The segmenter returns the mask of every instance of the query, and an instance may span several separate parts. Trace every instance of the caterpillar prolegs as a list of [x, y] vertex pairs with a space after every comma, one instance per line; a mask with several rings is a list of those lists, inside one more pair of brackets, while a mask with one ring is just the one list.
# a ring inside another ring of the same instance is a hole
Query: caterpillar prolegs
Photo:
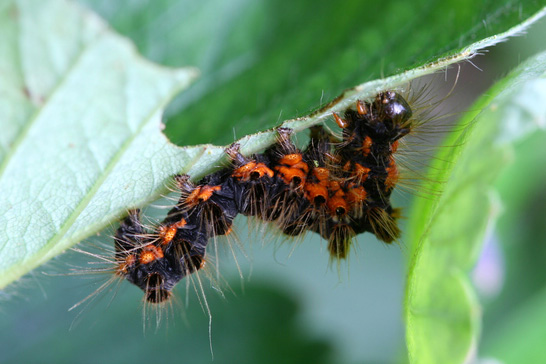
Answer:
[[401, 139], [410, 133], [416, 122], [408, 102], [398, 93], [389, 91], [378, 94], [371, 102], [359, 101], [342, 115], [333, 114], [334, 121], [342, 130], [341, 136], [334, 135], [321, 126], [311, 127], [309, 144], [302, 150], [291, 141], [292, 130], [278, 127], [277, 142], [262, 153], [249, 156], [240, 155], [238, 143], [232, 145], [225, 150], [231, 161], [230, 165], [201, 179], [197, 184], [193, 184], [187, 175], [176, 175], [175, 180], [181, 195], [179, 201], [168, 213], [164, 221], [149, 230], [144, 228], [137, 210], [132, 209], [115, 234], [116, 273], [143, 290], [149, 303], [159, 303], [168, 299], [174, 286], [185, 277], [202, 268], [205, 262], [207, 244], [212, 238], [230, 233], [233, 220], [239, 214], [254, 217], [277, 225], [284, 234], [295, 236], [311, 230], [328, 241], [328, 250], [333, 258], [345, 258], [356, 235], [369, 232], [385, 243], [391, 243], [400, 237], [400, 230], [397, 221], [401, 211], [391, 206], [391, 194], [399, 179], [399, 169], [394, 157]]

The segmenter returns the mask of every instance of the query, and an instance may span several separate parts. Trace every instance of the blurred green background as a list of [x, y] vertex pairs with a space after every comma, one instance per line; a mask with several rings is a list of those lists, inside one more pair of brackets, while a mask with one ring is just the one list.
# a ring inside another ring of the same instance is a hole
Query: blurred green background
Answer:
[[[63, 276], [66, 272], [86, 266], [89, 258], [73, 252], [58, 258], [1, 293], [0, 313], [1, 341], [0, 362], [55, 362], [117, 362], [172, 361], [198, 363], [212, 362], [211, 345], [216, 363], [378, 363], [405, 362], [404, 324], [401, 319], [408, 248], [402, 239], [401, 246], [385, 246], [369, 235], [359, 236], [356, 249], [346, 264], [329, 266], [325, 243], [311, 235], [299, 243], [250, 243], [246, 240], [262, 241], [262, 231], [247, 238], [247, 220], [239, 217], [237, 233], [244, 245], [244, 254], [237, 252], [237, 265], [228, 251], [220, 255], [223, 295], [204, 282], [207, 303], [212, 313], [212, 330], [209, 338], [209, 316], [192, 288], [178, 287], [179, 300], [171, 316], [157, 329], [143, 330], [141, 292], [125, 282], [101, 298], [67, 313], [67, 309], [94, 291], [107, 278], [99, 276]], [[303, 21], [299, 9], [276, 15], [282, 7], [263, 2], [231, 1], [225, 8], [221, 2], [210, 1], [198, 6], [196, 1], [128, 1], [122, 6], [111, 1], [81, 0], [83, 4], [98, 12], [120, 33], [131, 38], [146, 57], [169, 66], [195, 65], [201, 69], [202, 78], [173, 102], [166, 113], [167, 134], [176, 144], [187, 145], [208, 142], [225, 145], [240, 136], [275, 125], [281, 120], [300, 115], [337, 95], [342, 89], [396, 70], [401, 65], [386, 63], [355, 80], [355, 73], [368, 71], [365, 64], [344, 74], [340, 65], [324, 69], [329, 57], [344, 57], [348, 63], [362, 61], [362, 55], [332, 51], [340, 42], [357, 41], [332, 38], [310, 44], [292, 42], [294, 49], [282, 49], [284, 43], [268, 32], [289, 28], [285, 35], [310, 39], [306, 32], [336, 33], [322, 22]], [[539, 341], [524, 342], [521, 337], [546, 337], [545, 281], [546, 233], [544, 218], [546, 163], [545, 134], [537, 134], [517, 147], [516, 164], [498, 180], [505, 212], [488, 240], [486, 251], [474, 275], [484, 310], [483, 337], [478, 356], [509, 362], [540, 362], [546, 355]], [[544, 21], [533, 26], [528, 34], [495, 47], [485, 54], [461, 65], [459, 82], [445, 110], [461, 112], [490, 85], [526, 57], [542, 49], [546, 25]], [[329, 7], [317, 6], [317, 16], [346, 17], [347, 21], [335, 22], [350, 27], [362, 26], [345, 12], [329, 14]], [[81, 244], [110, 244], [111, 229]], [[306, 58], [306, 47], [320, 48], [325, 59]], [[323, 89], [325, 79], [337, 82], [321, 94], [301, 92], [307, 89]], [[456, 70], [451, 70], [437, 88], [450, 88]], [[241, 95], [220, 96], [233, 90], [236, 82], [252, 87], [240, 90]], [[396, 206], [410, 204], [411, 196], [397, 194]], [[375, 9], [376, 4], [370, 2], [370, 12], [389, 14], [388, 9]], [[276, 55], [280, 51], [294, 55], [288, 60]], [[367, 63], [381, 62], [381, 52]], [[393, 46], [379, 43], [385, 53]], [[256, 57], [267, 57], [267, 62], [256, 62]], [[357, 40], [369, 43], [381, 37]], [[240, 49], [218, 45], [239, 44]], [[208, 118], [225, 122], [207, 123]], [[250, 26], [257, 32], [244, 32]], [[245, 279], [239, 278], [238, 265]], [[186, 14], [182, 23], [178, 14]]]

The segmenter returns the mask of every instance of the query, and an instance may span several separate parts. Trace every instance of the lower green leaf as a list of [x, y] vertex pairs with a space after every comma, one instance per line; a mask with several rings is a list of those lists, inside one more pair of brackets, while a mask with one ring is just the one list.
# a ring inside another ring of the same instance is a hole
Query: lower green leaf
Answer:
[[411, 363], [458, 363], [471, 361], [475, 356], [480, 327], [479, 313], [480, 307], [466, 275], [475, 263], [488, 229], [492, 229], [501, 209], [499, 200], [493, 188], [494, 181], [510, 162], [513, 144], [523, 136], [545, 126], [543, 117], [538, 111], [546, 102], [546, 52], [526, 62], [490, 90], [472, 109], [483, 111], [475, 118], [471, 112], [460, 124], [466, 127], [450, 136], [446, 144], [456, 147], [443, 148], [432, 169], [441, 172], [440, 180], [448, 181], [443, 187], [443, 194], [438, 198], [421, 198], [416, 201], [410, 223], [413, 254], [410, 264], [406, 293], [405, 317], [407, 324], [407, 341]]

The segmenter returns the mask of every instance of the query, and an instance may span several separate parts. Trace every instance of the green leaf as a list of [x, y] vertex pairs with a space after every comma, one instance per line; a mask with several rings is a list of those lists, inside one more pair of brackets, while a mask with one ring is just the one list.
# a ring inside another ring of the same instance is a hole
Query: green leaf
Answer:
[[475, 263], [487, 230], [492, 229], [501, 208], [498, 196], [493, 187], [495, 180], [510, 162], [513, 145], [524, 136], [546, 126], [542, 111], [546, 98], [546, 53], [542, 53], [526, 62], [486, 93], [472, 109], [481, 111], [474, 120], [475, 113], [471, 113], [460, 122], [467, 127], [460, 132], [452, 134], [446, 144], [456, 147], [443, 149], [432, 169], [441, 173], [430, 178], [446, 182], [443, 193], [438, 199], [419, 199], [414, 205], [411, 223], [411, 240], [417, 243], [410, 265], [406, 297], [407, 341], [412, 363], [458, 363], [470, 360], [475, 354], [480, 325], [480, 307], [466, 275]]
[[196, 149], [182, 150], [169, 143], [160, 131], [161, 110], [175, 93], [187, 86], [196, 73], [193, 69], [168, 69], [156, 66], [139, 57], [130, 43], [116, 35], [96, 16], [66, 1], [3, 1], [0, 7], [0, 75], [0, 108], [2, 127], [0, 160], [0, 288], [84, 238], [98, 231], [120, 216], [131, 205], [144, 202], [159, 189], [164, 189], [166, 180], [200, 152]]
[[[468, 0], [390, 0], [382, 1], [364, 0], [325, 1], [307, 0], [290, 1], [250, 0], [204, 0], [197, 3], [193, 0], [155, 0], [153, 6], [143, 1], [80, 0], [100, 13], [120, 32], [133, 40], [143, 54], [155, 61], [168, 65], [194, 65], [201, 70], [202, 76], [190, 90], [177, 98], [169, 108], [166, 135], [179, 146], [200, 143], [228, 144], [244, 135], [278, 125], [282, 120], [305, 115], [335, 98], [346, 89], [365, 82], [394, 75], [435, 61], [440, 57], [446, 57], [472, 50], [467, 47], [488, 37], [492, 38], [474, 48], [483, 48], [507, 39], [500, 34], [535, 16], [545, 5], [544, 1], [528, 0], [513, 1], [509, 0], [480, 1]], [[204, 121], [192, 124], [187, 120]]]

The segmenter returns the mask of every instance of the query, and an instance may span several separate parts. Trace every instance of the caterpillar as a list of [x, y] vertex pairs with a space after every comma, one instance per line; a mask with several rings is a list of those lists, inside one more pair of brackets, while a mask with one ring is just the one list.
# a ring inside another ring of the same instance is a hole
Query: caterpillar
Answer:
[[292, 129], [277, 128], [277, 142], [261, 154], [242, 156], [236, 143], [225, 149], [230, 161], [230, 165], [205, 177], [194, 185], [187, 174], [174, 176], [181, 197], [161, 223], [148, 229], [141, 223], [140, 210], [131, 210], [117, 230], [114, 238], [116, 274], [142, 289], [146, 301], [153, 304], [163, 303], [171, 297], [172, 290], [179, 281], [201, 269], [205, 265], [207, 245], [212, 238], [230, 233], [234, 218], [240, 214], [276, 224], [283, 233], [289, 236], [297, 236], [311, 230], [328, 241], [328, 249], [331, 257], [338, 259], [346, 258], [353, 240], [358, 234], [371, 233], [384, 243], [391, 243], [401, 237], [398, 222], [401, 210], [391, 205], [391, 194], [399, 179], [399, 169], [394, 157], [401, 139], [410, 133], [417, 123], [408, 102], [398, 92], [386, 91], [379, 94], [369, 102], [359, 100], [342, 115], [333, 114], [333, 119], [342, 131], [340, 137], [330, 133], [322, 125], [310, 128], [310, 139], [306, 148], [300, 149], [291, 141]]

